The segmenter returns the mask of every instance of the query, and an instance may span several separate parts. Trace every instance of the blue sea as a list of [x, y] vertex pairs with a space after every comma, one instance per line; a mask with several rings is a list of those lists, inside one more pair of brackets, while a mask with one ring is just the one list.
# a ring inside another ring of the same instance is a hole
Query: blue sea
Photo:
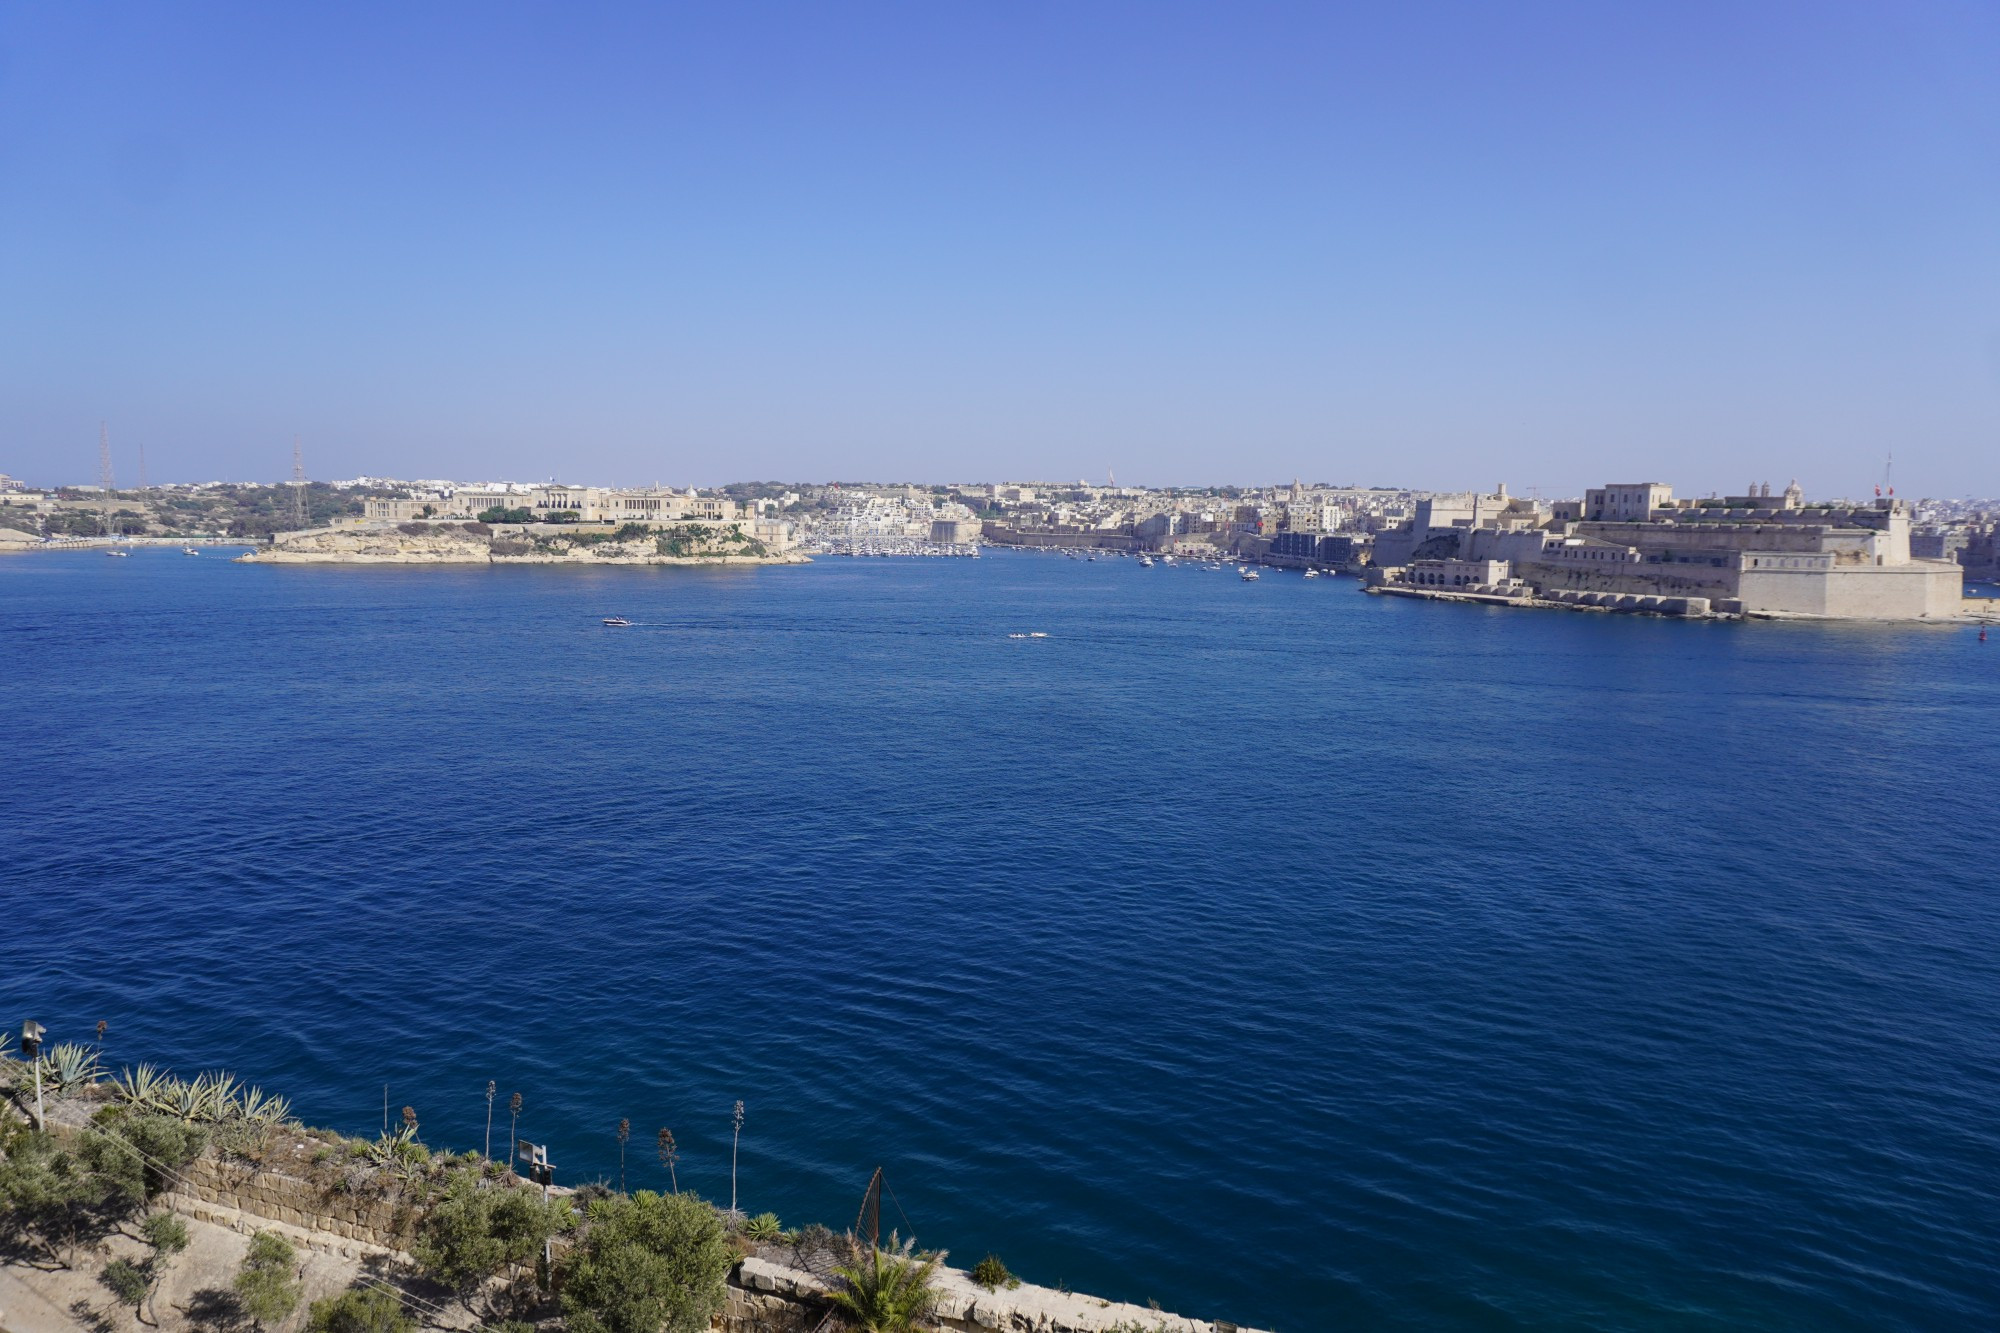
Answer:
[[732, 1102], [746, 1103], [736, 1189], [745, 1210], [848, 1227], [873, 1169], [886, 1168], [885, 1221], [968, 1264], [993, 1251], [1028, 1280], [1275, 1329], [1967, 1329], [2000, 1327], [2000, 646], [1961, 628], [1676, 622], [1365, 598], [1353, 583], [1000, 554], [980, 560], [837, 560], [769, 570], [266, 567], [150, 551], [0, 557], [0, 1023], [38, 1017], [62, 1040], [107, 1021], [110, 1062], [225, 1069], [291, 1097], [301, 1119], [368, 1136], [410, 1104], [434, 1147], [483, 1146], [487, 1080], [524, 1098], [521, 1136], [549, 1145], [559, 1180], [662, 1185], [653, 1137], [672, 1127], [682, 1185], [729, 1202]]

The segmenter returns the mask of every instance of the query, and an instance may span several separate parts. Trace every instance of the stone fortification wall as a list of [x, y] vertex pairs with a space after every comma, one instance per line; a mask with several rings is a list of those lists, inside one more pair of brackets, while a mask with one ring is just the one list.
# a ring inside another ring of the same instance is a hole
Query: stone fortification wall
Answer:
[[1950, 619], [1961, 613], [1962, 571], [1954, 562], [1915, 561], [1900, 566], [1837, 566], [1823, 572], [1746, 569], [1740, 577], [1739, 594], [1745, 611], [1755, 614], [1798, 615], [1864, 620]]
[[[946, 1268], [938, 1270], [939, 1303], [932, 1323], [946, 1333], [1099, 1333], [1112, 1329], [1135, 1329], [1165, 1333], [1255, 1333], [1229, 1323], [1189, 1319], [1153, 1309], [1025, 1284], [990, 1292], [974, 1284], [964, 1271]], [[715, 1325], [723, 1333], [810, 1333], [827, 1311], [826, 1284], [813, 1274], [751, 1256], [731, 1275], [728, 1306]]]
[[240, 1231], [275, 1229], [296, 1245], [350, 1257], [380, 1256], [402, 1258], [415, 1233], [416, 1211], [401, 1200], [372, 1193], [344, 1194], [323, 1183], [205, 1156], [184, 1168], [177, 1183], [162, 1196], [162, 1203], [178, 1212]]
[[1515, 566], [1516, 576], [1544, 591], [1598, 592], [1650, 596], [1696, 597], [1735, 597], [1737, 574], [1735, 569], [1701, 565], [1653, 565], [1620, 563], [1600, 569], [1562, 562], [1523, 561]]

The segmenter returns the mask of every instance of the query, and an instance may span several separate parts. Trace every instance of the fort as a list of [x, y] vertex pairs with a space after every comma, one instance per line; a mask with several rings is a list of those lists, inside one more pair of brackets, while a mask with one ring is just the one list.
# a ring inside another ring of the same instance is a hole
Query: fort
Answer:
[[1962, 567], [1954, 561], [1916, 557], [1911, 552], [1911, 510], [1906, 502], [1887, 497], [1864, 506], [1807, 506], [1796, 483], [1774, 497], [1767, 483], [1746, 496], [1677, 501], [1664, 483], [1635, 483], [1589, 489], [1581, 505], [1544, 517], [1535, 506], [1498, 494], [1461, 512], [1435, 510], [1426, 501], [1407, 525], [1378, 539], [1370, 590], [1462, 594], [1491, 599], [1658, 610], [1662, 600], [1674, 602], [1672, 613], [1873, 620], [1953, 620], [1963, 615]]

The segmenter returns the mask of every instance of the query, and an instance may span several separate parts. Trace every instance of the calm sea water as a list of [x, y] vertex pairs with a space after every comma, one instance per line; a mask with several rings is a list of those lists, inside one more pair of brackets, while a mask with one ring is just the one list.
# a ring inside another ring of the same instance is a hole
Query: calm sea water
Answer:
[[0, 1014], [76, 1038], [105, 1018], [111, 1059], [230, 1070], [292, 1096], [303, 1119], [363, 1134], [410, 1103], [433, 1145], [480, 1147], [488, 1077], [525, 1098], [522, 1136], [551, 1144], [560, 1180], [618, 1179], [617, 1120], [631, 1118], [630, 1183], [656, 1185], [655, 1130], [674, 1129], [683, 1185], [728, 1200], [731, 1102], [746, 1101], [739, 1181], [745, 1208], [848, 1226], [872, 1168], [887, 1167], [891, 1220], [967, 1264], [994, 1250], [1028, 1279], [1282, 1329], [1934, 1329], [2000, 1326], [2000, 902], [2000, 648], [1957, 629], [1694, 624], [1367, 599], [1352, 584], [1010, 556], [971, 561], [836, 560], [778, 570], [271, 568], [156, 552], [0, 559]]

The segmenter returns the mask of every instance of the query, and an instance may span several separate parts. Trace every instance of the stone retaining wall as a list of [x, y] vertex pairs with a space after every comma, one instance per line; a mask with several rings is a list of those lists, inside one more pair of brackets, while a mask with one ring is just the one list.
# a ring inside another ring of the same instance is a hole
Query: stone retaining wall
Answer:
[[[1179, 1317], [1158, 1310], [1025, 1284], [990, 1292], [974, 1284], [962, 1270], [940, 1268], [936, 1282], [941, 1297], [931, 1326], [949, 1333], [1100, 1333], [1113, 1328], [1179, 1333], [1254, 1333], [1225, 1322], [1210, 1322]], [[728, 1306], [715, 1325], [720, 1333], [812, 1333], [828, 1310], [824, 1282], [812, 1274], [753, 1257], [744, 1260], [730, 1278]]]
[[161, 1197], [166, 1205], [191, 1216], [239, 1230], [278, 1229], [297, 1245], [350, 1257], [382, 1256], [403, 1257], [414, 1232], [415, 1212], [400, 1201], [343, 1194], [311, 1181], [206, 1157], [184, 1168], [176, 1185]]

